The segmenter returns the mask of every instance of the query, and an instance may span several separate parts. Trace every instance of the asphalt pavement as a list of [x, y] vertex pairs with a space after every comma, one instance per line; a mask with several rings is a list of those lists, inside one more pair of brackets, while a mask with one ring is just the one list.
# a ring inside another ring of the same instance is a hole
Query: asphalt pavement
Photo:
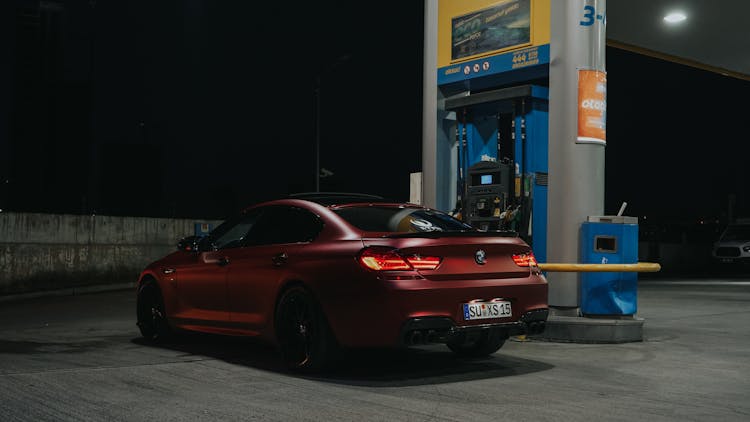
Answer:
[[352, 353], [335, 372], [317, 376], [303, 376], [286, 371], [272, 348], [249, 340], [199, 335], [182, 337], [170, 344], [158, 347], [142, 343], [135, 325], [135, 296], [132, 290], [41, 298], [0, 303], [0, 421], [360, 421], [475, 421], [498, 420], [541, 421], [750, 421], [750, 278], [640, 280], [637, 316], [645, 319], [644, 341], [618, 344], [583, 344], [514, 338], [492, 357], [480, 359], [457, 359], [442, 345], [400, 350], [371, 350]]

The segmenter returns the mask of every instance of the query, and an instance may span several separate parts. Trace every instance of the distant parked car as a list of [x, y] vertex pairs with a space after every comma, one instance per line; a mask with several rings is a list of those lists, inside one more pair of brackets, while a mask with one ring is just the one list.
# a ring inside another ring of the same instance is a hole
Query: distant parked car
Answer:
[[137, 324], [146, 340], [159, 341], [177, 329], [256, 337], [276, 345], [289, 368], [314, 371], [330, 364], [343, 348], [412, 346], [428, 343], [443, 343], [460, 356], [482, 356], [496, 352], [509, 336], [542, 333], [548, 314], [548, 286], [529, 246], [513, 232], [481, 232], [443, 212], [407, 203], [392, 203], [375, 196], [351, 194], [303, 194], [255, 205], [217, 227], [208, 236], [182, 238], [177, 251], [147, 266], [137, 282]]
[[712, 254], [715, 261], [722, 264], [750, 264], [750, 222], [744, 223], [731, 224], [723, 231], [718, 241], [714, 243]]

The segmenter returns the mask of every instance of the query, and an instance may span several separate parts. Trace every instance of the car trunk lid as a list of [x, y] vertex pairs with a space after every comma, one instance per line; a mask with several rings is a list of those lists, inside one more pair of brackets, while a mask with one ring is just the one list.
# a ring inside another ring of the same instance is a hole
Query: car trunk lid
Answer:
[[416, 269], [422, 276], [435, 281], [448, 280], [516, 278], [529, 276], [533, 268], [529, 266], [521, 266], [514, 261], [514, 255], [520, 257], [531, 254], [531, 248], [521, 239], [507, 233], [469, 232], [427, 232], [423, 233], [403, 233], [374, 237], [363, 237], [364, 246], [377, 246], [394, 248], [399, 255], [406, 259], [436, 257], [440, 258], [440, 264], [434, 269]]

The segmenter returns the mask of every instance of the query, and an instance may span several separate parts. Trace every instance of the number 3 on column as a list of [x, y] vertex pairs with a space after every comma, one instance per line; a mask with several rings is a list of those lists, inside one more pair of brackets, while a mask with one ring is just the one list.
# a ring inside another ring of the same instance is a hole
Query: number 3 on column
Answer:
[[583, 20], [578, 23], [582, 26], [588, 26], [592, 25], [595, 21], [595, 9], [592, 5], [587, 5], [583, 8], [584, 12], [583, 16]]
[[594, 6], [588, 5], [583, 7], [583, 19], [578, 23], [582, 26], [590, 26], [594, 24], [596, 20], [601, 20], [604, 24], [606, 18], [602, 15], [598, 15], [596, 14]]

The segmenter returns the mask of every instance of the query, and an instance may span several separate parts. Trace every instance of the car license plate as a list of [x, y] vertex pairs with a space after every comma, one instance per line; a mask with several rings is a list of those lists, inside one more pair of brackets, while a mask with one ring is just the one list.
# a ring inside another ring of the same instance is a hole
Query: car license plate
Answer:
[[512, 314], [511, 303], [507, 301], [498, 301], [494, 302], [485, 302], [469, 303], [463, 304], [464, 320], [471, 320], [488, 319], [510, 317]]

